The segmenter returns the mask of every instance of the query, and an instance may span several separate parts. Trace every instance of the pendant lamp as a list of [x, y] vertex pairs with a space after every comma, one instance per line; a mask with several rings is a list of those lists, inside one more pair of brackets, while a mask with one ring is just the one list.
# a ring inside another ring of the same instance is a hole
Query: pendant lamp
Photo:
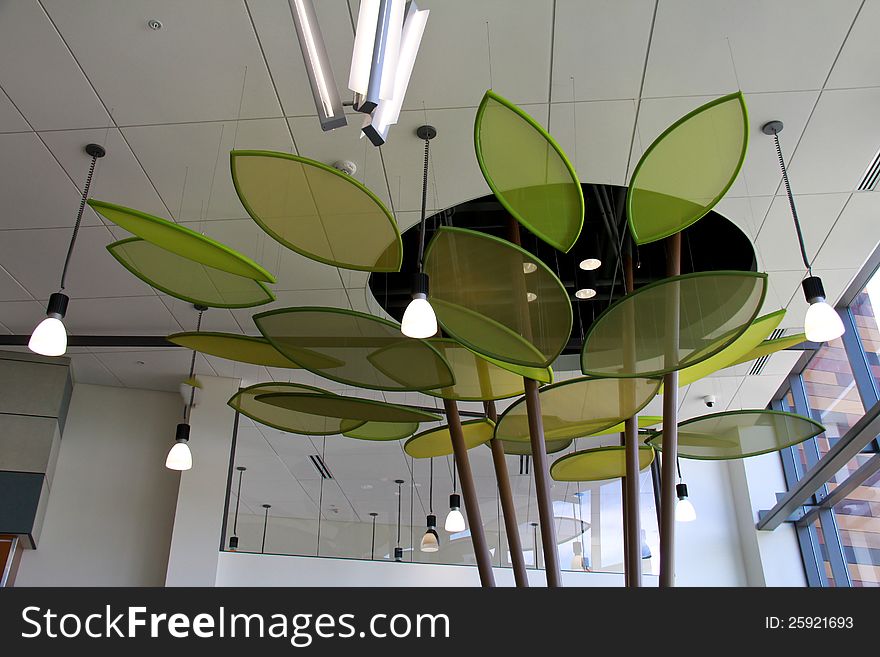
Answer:
[[675, 509], [675, 520], [678, 522], [691, 522], [696, 520], [697, 516], [695, 508], [688, 498], [688, 490], [687, 486], [682, 480], [680, 468], [680, 462], [677, 458], [677, 463], [679, 482], [676, 486], [676, 491], [677, 499]]
[[239, 466], [235, 469], [239, 472], [238, 491], [236, 499], [236, 504], [233, 527], [233, 531], [229, 541], [229, 551], [237, 551], [239, 544], [239, 539], [237, 533], [237, 523], [239, 512], [242, 487], [242, 476], [244, 471], [246, 471], [246, 467]]
[[456, 468], [454, 458], [453, 460], [453, 491], [449, 499], [450, 510], [446, 518], [444, 526], [445, 530], [449, 533], [457, 533], [465, 530], [465, 520], [463, 515], [460, 510], [461, 504], [461, 498], [456, 492]]
[[437, 520], [436, 516], [433, 511], [433, 458], [430, 458], [430, 465], [429, 503], [429, 513], [426, 520], [427, 527], [420, 544], [420, 551], [428, 553], [433, 553], [439, 551], [439, 536], [436, 530]]
[[[167, 469], [182, 471], [192, 469], [192, 456], [188, 443], [190, 435], [189, 419], [194, 400], [195, 390], [193, 385], [190, 395], [189, 403], [185, 405], [183, 414], [184, 422], [177, 424], [175, 442], [168, 454], [165, 465]], [[195, 307], [199, 313], [197, 322], [196, 333], [200, 330], [203, 313], [208, 308], [197, 304]], [[188, 380], [193, 378], [197, 352], [193, 349]]]
[[394, 549], [394, 562], [402, 562], [403, 558], [403, 550], [400, 545], [401, 533], [401, 513], [402, 491], [402, 484], [405, 482], [401, 478], [394, 481], [398, 487], [397, 495], [398, 497], [398, 507], [397, 530], [397, 539], [396, 546]]
[[423, 270], [425, 244], [427, 190], [429, 167], [429, 152], [430, 142], [437, 134], [436, 128], [428, 125], [423, 125], [417, 129], [416, 133], [419, 138], [424, 140], [424, 155], [423, 182], [419, 236], [418, 265], [418, 270], [413, 278], [412, 299], [405, 311], [401, 325], [401, 330], [404, 335], [413, 338], [429, 338], [436, 334], [438, 330], [436, 315], [428, 299], [429, 289], [429, 282], [427, 274]]
[[810, 304], [804, 319], [804, 327], [806, 338], [813, 342], [826, 342], [841, 337], [845, 331], [842, 320], [832, 306], [826, 302], [826, 296], [821, 278], [813, 275], [810, 262], [806, 252], [803, 236], [789, 180], [786, 166], [780, 145], [778, 135], [783, 130], [783, 122], [775, 120], [762, 125], [763, 133], [773, 137], [792, 216], [803, 262], [809, 275], [801, 282], [806, 301]]
[[67, 346], [67, 334], [62, 320], [66, 314], [69, 298], [64, 292], [67, 272], [79, 230], [95, 169], [97, 160], [105, 156], [106, 152], [104, 148], [97, 144], [88, 144], [85, 148], [85, 152], [90, 156], [91, 160], [71, 238], [62, 271], [59, 291], [50, 295], [47, 307], [46, 316], [35, 328], [28, 343], [28, 347], [32, 352], [46, 356], [61, 356], [65, 354]]

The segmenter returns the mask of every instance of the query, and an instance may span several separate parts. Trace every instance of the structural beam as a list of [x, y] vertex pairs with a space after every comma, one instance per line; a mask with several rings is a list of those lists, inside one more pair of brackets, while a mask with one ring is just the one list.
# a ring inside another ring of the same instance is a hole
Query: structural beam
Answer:
[[[675, 583], [675, 540], [676, 472], [678, 445], [678, 370], [664, 375], [663, 390], [663, 439], [661, 473], [660, 571], [659, 580], [660, 587], [672, 587]], [[674, 353], [677, 349], [679, 326], [679, 310], [680, 298], [676, 287], [670, 296], [665, 330], [668, 341], [670, 361], [674, 358]], [[680, 275], [681, 234], [677, 233], [666, 239], [667, 259], [667, 276], [671, 277]]]
[[486, 588], [495, 587], [495, 583], [490, 554], [481, 517], [478, 499], [471, 469], [466, 445], [456, 401], [444, 399], [444, 404], [454, 453], [455, 461], [458, 472], [471, 536], [482, 586]]
[[548, 587], [562, 587], [560, 566], [556, 544], [556, 535], [552, 500], [550, 489], [549, 462], [547, 456], [538, 386], [534, 380], [525, 377], [525, 395], [528, 417], [528, 421], [538, 509], [544, 554], [545, 568]]
[[[502, 441], [492, 438], [490, 444], [508, 543], [516, 586], [524, 588], [529, 587], [521, 539], [518, 526], [507, 465]], [[483, 402], [486, 409], [487, 418], [497, 423], [497, 412], [494, 401]]]
[[809, 502], [813, 495], [851, 460], [880, 434], [880, 402], [869, 409], [866, 414], [841, 437], [831, 448], [800, 480], [795, 487], [785, 494], [771, 510], [760, 512], [757, 530], [774, 530]]
[[[641, 533], [639, 483], [640, 484], [639, 463], [638, 420], [635, 415], [626, 419], [624, 425], [623, 440], [625, 455], [624, 497], [625, 555], [626, 584], [630, 587], [642, 587], [641, 560]], [[624, 274], [625, 290], [628, 295], [634, 291], [634, 271], [631, 244], [624, 255]], [[630, 315], [625, 337], [626, 343], [625, 352], [627, 359], [633, 359], [635, 350], [634, 339], [634, 330], [637, 318]], [[623, 381], [624, 393], [632, 393], [631, 382]]]

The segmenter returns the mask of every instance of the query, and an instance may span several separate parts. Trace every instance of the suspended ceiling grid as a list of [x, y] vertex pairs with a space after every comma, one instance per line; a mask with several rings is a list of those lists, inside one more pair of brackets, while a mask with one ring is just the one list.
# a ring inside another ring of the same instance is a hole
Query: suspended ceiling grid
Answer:
[[[782, 146], [788, 158], [808, 251], [832, 299], [840, 295], [880, 239], [877, 192], [853, 192], [880, 144], [880, 74], [877, 67], [880, 2], [773, 0], [745, 4], [716, 1], [635, 0], [610, 2], [547, 0], [519, 4], [514, 12], [504, 0], [424, 0], [432, 12], [399, 125], [381, 151], [358, 139], [357, 118], [349, 128], [326, 134], [318, 126], [286, 0], [203, 0], [121, 3], [110, 0], [20, 0], [0, 5], [0, 196], [5, 202], [0, 221], [0, 333], [28, 333], [43, 314], [46, 300], [56, 285], [88, 163], [81, 146], [95, 140], [109, 149], [96, 174], [92, 195], [164, 216], [228, 243], [278, 274], [277, 306], [315, 304], [376, 311], [364, 287], [367, 276], [319, 264], [280, 248], [248, 219], [232, 189], [227, 160], [230, 148], [263, 148], [293, 152], [330, 163], [343, 158], [358, 163], [357, 176], [393, 208], [402, 230], [417, 222], [421, 179], [421, 145], [411, 133], [426, 120], [439, 128], [441, 137], [433, 144], [429, 211], [489, 193], [473, 157], [471, 129], [477, 103], [489, 85], [524, 107], [555, 135], [574, 161], [582, 180], [624, 184], [643, 149], [669, 122], [708, 99], [742, 87], [752, 116], [751, 147], [742, 175], [718, 208], [754, 239], [761, 268], [771, 273], [766, 310], [789, 307], [784, 326], [796, 328], [806, 309], [798, 287], [803, 273], [771, 141], [759, 132], [766, 119], [783, 118]], [[161, 334], [195, 328], [195, 312], [184, 303], [157, 293], [119, 268], [103, 247], [126, 234], [108, 227], [88, 208], [69, 275], [69, 328], [74, 333]], [[76, 378], [81, 382], [174, 390], [190, 356], [181, 350], [71, 349]], [[792, 353], [772, 356], [761, 376], [747, 377], [740, 367], [681, 390], [681, 411], [686, 417], [704, 411], [702, 395], [716, 394], [720, 407], [763, 406], [792, 364]], [[316, 5], [339, 85], [346, 81], [357, 0], [323, 0]], [[199, 356], [196, 372], [259, 379], [300, 380], [338, 390], [338, 386], [301, 372], [273, 371]], [[256, 333], [248, 311], [210, 310], [203, 323], [204, 329]], [[328, 438], [328, 462], [340, 482], [357, 481], [360, 457], [336, 460], [336, 450], [360, 448]], [[477, 460], [478, 485], [491, 492], [489, 463]], [[397, 445], [400, 463], [382, 468], [392, 480], [406, 464]], [[162, 20], [163, 30], [149, 30], [147, 20]]]

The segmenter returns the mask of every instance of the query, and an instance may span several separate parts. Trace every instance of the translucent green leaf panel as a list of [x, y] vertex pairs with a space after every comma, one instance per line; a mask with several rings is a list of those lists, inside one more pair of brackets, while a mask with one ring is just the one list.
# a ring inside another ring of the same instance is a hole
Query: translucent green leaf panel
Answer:
[[655, 377], [705, 361], [737, 340], [753, 322], [762, 305], [766, 290], [767, 274], [739, 271], [703, 272], [668, 278], [645, 286], [626, 296], [603, 312], [591, 325], [586, 335], [581, 356], [582, 371], [587, 375], [614, 377]]
[[[505, 454], [512, 455], [533, 455], [530, 442], [509, 441], [501, 441]], [[572, 444], [573, 439], [564, 439], [560, 440], [555, 440], [545, 441], [545, 450], [547, 454], [552, 454], [557, 453], [566, 449]]]
[[[547, 440], [571, 439], [592, 435], [615, 426], [637, 413], [655, 396], [661, 381], [654, 379], [597, 379], [586, 377], [562, 382], [541, 388], [539, 394], [545, 436]], [[498, 421], [495, 433], [496, 438], [508, 441], [529, 441], [528, 417], [525, 398], [518, 400], [504, 411]]]
[[257, 396], [256, 401], [292, 411], [336, 418], [377, 422], [427, 422], [439, 420], [439, 416], [411, 407], [386, 403], [369, 399], [312, 393], [269, 392]]
[[291, 361], [278, 351], [266, 339], [236, 334], [213, 332], [183, 332], [169, 335], [167, 339], [171, 342], [183, 347], [206, 354], [234, 361], [265, 366], [283, 368], [301, 368], [298, 364]]
[[[551, 476], [555, 481], [566, 482], [600, 481], [620, 478], [626, 476], [625, 453], [624, 448], [620, 446], [608, 446], [579, 451], [565, 456], [554, 462], [550, 469]], [[639, 471], [643, 470], [651, 465], [654, 459], [654, 450], [647, 446], [639, 446]]]
[[280, 243], [303, 255], [324, 263], [355, 270], [388, 272], [399, 270], [402, 262], [402, 244], [396, 221], [377, 196], [355, 179], [322, 163], [287, 153], [242, 150], [230, 152], [233, 183], [244, 207], [258, 225]]
[[568, 293], [553, 272], [542, 262], [518, 246], [487, 234], [465, 229], [442, 227], [431, 241], [425, 256], [425, 270], [430, 278], [430, 299], [442, 327], [452, 337], [477, 353], [500, 361], [533, 368], [547, 368], [561, 352], [569, 339], [572, 326], [572, 309]]
[[357, 428], [343, 433], [347, 437], [363, 440], [382, 441], [390, 441], [399, 440], [409, 437], [418, 430], [419, 422], [388, 422], [370, 421]]
[[530, 116], [517, 106], [490, 90], [486, 92], [477, 112], [474, 131], [476, 155], [483, 175], [498, 200], [516, 219], [542, 240], [561, 251], [568, 252], [577, 240], [583, 225], [585, 206], [582, 190], [577, 174], [563, 151], [548, 133]]
[[97, 213], [134, 235], [185, 258], [222, 271], [270, 283], [275, 283], [274, 277], [257, 263], [214, 240], [190, 229], [170, 221], [129, 208], [101, 201], [91, 199], [87, 202]]
[[139, 238], [135, 237], [112, 243], [106, 247], [112, 256], [132, 273], [155, 289], [190, 303], [223, 308], [243, 308], [261, 305], [274, 301], [274, 295], [262, 282], [202, 264]]
[[321, 394], [333, 397], [333, 393], [310, 386], [287, 383], [261, 383], [242, 389], [228, 401], [228, 405], [253, 420], [270, 427], [287, 432], [308, 435], [330, 435], [351, 431], [364, 424], [363, 420], [343, 419], [282, 408], [275, 405], [267, 404], [257, 400], [258, 396], [271, 393], [296, 394]]
[[[678, 424], [678, 455], [683, 458], [710, 460], [738, 459], [780, 450], [818, 435], [825, 430], [823, 426], [813, 420], [796, 414], [780, 411], [756, 409], [716, 413], [689, 419]], [[648, 442], [661, 451], [663, 447], [663, 431], [654, 434]]]
[[435, 338], [428, 340], [444, 357], [449, 364], [455, 377], [455, 385], [440, 390], [426, 391], [430, 395], [448, 399], [463, 401], [480, 401], [499, 400], [524, 394], [524, 383], [522, 375], [517, 374], [490, 362], [452, 339], [444, 338]]
[[[304, 368], [335, 381], [365, 388], [398, 391], [430, 390], [454, 385], [455, 379], [445, 359], [430, 343], [405, 337], [397, 324], [368, 314], [336, 308], [302, 307], [281, 309], [255, 315], [253, 319], [260, 331], [278, 351]], [[325, 366], [316, 357], [331, 364]]]
[[778, 351], [794, 347], [799, 344], [806, 341], [806, 335], [801, 333], [795, 335], [769, 340], [765, 340], [753, 349], [734, 362], [733, 365], [749, 362], [772, 354]]
[[676, 233], [696, 222], [712, 209], [728, 190], [739, 173], [746, 154], [749, 128], [747, 111], [742, 93], [738, 92], [717, 99], [700, 107], [678, 120], [659, 136], [644, 153], [633, 173], [627, 195], [627, 211], [631, 231], [638, 245], [653, 242]]
[[[414, 458], [426, 458], [446, 456], [453, 453], [450, 431], [447, 424], [418, 434], [409, 439], [404, 445], [404, 451]], [[462, 422], [462, 431], [467, 449], [470, 449], [491, 440], [495, 424], [489, 419], [476, 419]]]

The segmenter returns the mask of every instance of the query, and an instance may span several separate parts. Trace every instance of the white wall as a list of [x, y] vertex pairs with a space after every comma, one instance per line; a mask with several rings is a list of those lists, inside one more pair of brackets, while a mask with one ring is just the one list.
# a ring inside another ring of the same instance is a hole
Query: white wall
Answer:
[[38, 549], [24, 551], [16, 581], [16, 586], [156, 586], [164, 583], [179, 476], [163, 467], [181, 409], [181, 400], [177, 394], [142, 390], [77, 384], [74, 388]]
[[[346, 586], [377, 587], [476, 587], [480, 585], [478, 573], [475, 567], [383, 561], [365, 561], [341, 559], [233, 553], [220, 554], [216, 582], [216, 586], [244, 586], [267, 587], [271, 586], [300, 587], [316, 586], [327, 587]], [[623, 586], [623, 576], [619, 574], [562, 572], [564, 587]], [[514, 586], [513, 574], [510, 568], [494, 568], [496, 585], [506, 587]], [[530, 586], [546, 587], [544, 570], [528, 570]], [[644, 576], [644, 586], [657, 586], [657, 578], [653, 576]]]
[[190, 417], [191, 431], [189, 443], [193, 458], [193, 469], [181, 473], [179, 492], [173, 519], [174, 524], [165, 582], [166, 586], [214, 586], [221, 537], [235, 414], [226, 402], [238, 391], [240, 382], [236, 379], [200, 376], [201, 387], [196, 394], [197, 404], [192, 410]]

